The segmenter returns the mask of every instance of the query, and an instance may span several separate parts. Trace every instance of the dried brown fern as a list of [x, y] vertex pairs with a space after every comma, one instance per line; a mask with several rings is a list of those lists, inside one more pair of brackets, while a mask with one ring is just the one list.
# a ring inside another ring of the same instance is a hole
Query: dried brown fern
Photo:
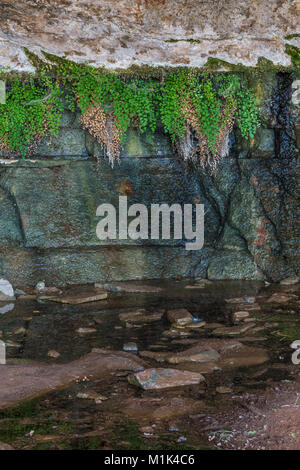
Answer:
[[234, 106], [227, 108], [224, 105], [220, 118], [220, 129], [216, 141], [214, 151], [212, 150], [208, 140], [202, 131], [196, 111], [190, 102], [185, 102], [182, 108], [182, 114], [186, 120], [186, 130], [184, 138], [178, 141], [177, 142], [177, 150], [184, 160], [197, 160], [202, 167], [208, 167], [214, 170], [219, 160], [220, 160], [228, 155], [229, 147], [229, 136], [233, 127], [236, 108]]
[[102, 147], [113, 168], [115, 160], [119, 161], [119, 158], [122, 145], [122, 132], [118, 126], [115, 118], [111, 114], [107, 116], [105, 112], [101, 106], [98, 105], [89, 107], [87, 111], [81, 116], [81, 122], [83, 125]]

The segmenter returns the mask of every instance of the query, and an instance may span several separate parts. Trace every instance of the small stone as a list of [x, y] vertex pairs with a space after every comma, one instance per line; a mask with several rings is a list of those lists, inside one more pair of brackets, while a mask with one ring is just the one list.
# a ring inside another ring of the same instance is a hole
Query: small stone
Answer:
[[44, 281], [39, 281], [41, 282], [38, 282], [35, 288], [35, 290], [39, 292], [44, 291], [46, 286]]
[[48, 354], [48, 357], [56, 359], [57, 358], [61, 356], [60, 353], [54, 350], [49, 350], [47, 356]]
[[198, 384], [205, 381], [204, 377], [201, 374], [187, 371], [183, 371], [174, 369], [165, 369], [159, 368], [157, 369], [148, 369], [129, 376], [128, 379], [129, 383], [139, 386], [145, 390], [150, 390], [171, 388], [181, 386], [196, 384]]
[[225, 302], [228, 303], [232, 304], [241, 303], [245, 302], [244, 299], [245, 298], [239, 297], [235, 298], [225, 299]]
[[140, 428], [140, 432], [144, 434], [149, 434], [153, 433], [153, 428], [150, 426], [145, 426]]
[[132, 342], [131, 342], [124, 344], [123, 349], [125, 351], [138, 351], [138, 347], [136, 343]]
[[86, 327], [87, 328], [81, 327], [76, 330], [76, 332], [80, 334], [90, 334], [96, 332], [98, 331], [94, 328], [90, 328]]
[[216, 388], [216, 391], [221, 394], [223, 394], [232, 393], [232, 389], [228, 387], [224, 386], [220, 386]]
[[20, 289], [16, 289], [15, 292], [16, 295], [23, 295], [26, 293], [24, 291]]
[[15, 300], [14, 290], [10, 282], [4, 279], [0, 279], [0, 301], [4, 301]]
[[249, 317], [249, 312], [245, 311], [238, 311], [233, 313], [233, 317], [234, 321], [237, 321], [247, 319], [245, 318]]
[[193, 317], [191, 313], [188, 310], [184, 309], [175, 309], [173, 310], [169, 310], [167, 313], [167, 317], [171, 324], [184, 325], [193, 322]]

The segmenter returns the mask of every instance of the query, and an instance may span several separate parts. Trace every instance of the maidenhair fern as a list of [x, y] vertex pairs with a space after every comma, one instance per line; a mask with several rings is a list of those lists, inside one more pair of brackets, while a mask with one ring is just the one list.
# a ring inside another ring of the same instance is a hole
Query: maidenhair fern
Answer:
[[235, 122], [240, 129], [242, 136], [247, 139], [253, 137], [259, 124], [258, 113], [253, 93], [244, 85], [239, 77], [232, 75], [226, 75], [216, 76], [214, 80], [206, 74], [199, 74], [186, 70], [180, 70], [169, 75], [163, 83], [161, 91], [160, 113], [165, 129], [171, 136], [173, 142], [184, 159], [198, 159], [201, 165], [215, 167], [217, 161], [228, 154], [229, 144], [229, 135]]
[[24, 82], [17, 78], [10, 82], [6, 95], [6, 100], [5, 104], [0, 104], [0, 150], [5, 154], [13, 153], [23, 157], [32, 153], [44, 137], [48, 135], [57, 135], [59, 130], [59, 125], [63, 109], [63, 103], [61, 98], [62, 92], [55, 82], [46, 75], [42, 75], [38, 78], [30, 78]]
[[59, 66], [57, 72], [63, 83], [68, 88], [69, 92], [67, 99], [71, 110], [78, 106], [82, 114], [81, 121], [84, 126], [98, 142], [102, 144], [112, 165], [116, 159], [118, 160], [122, 146], [125, 142], [126, 132], [130, 125], [136, 126], [142, 134], [148, 129], [153, 132], [156, 127], [157, 114], [155, 104], [157, 100], [158, 85], [151, 82], [146, 82], [139, 80], [122, 81], [115, 73], [98, 73], [94, 68], [87, 66], [82, 66], [70, 63], [66, 63]]
[[253, 137], [259, 124], [257, 108], [253, 92], [247, 88], [239, 76], [230, 74], [212, 75], [200, 73], [186, 69], [179, 69], [165, 75], [161, 82], [124, 78], [114, 73], [101, 72], [90, 66], [61, 60], [52, 77], [43, 72], [38, 77], [23, 81], [15, 79], [10, 83], [5, 106], [0, 104], [0, 150], [15, 153], [24, 156], [31, 153], [45, 135], [54, 135], [58, 134], [60, 118], [63, 110], [63, 98], [71, 111], [80, 110], [82, 124], [103, 147], [112, 165], [119, 157], [129, 127], [134, 126], [142, 133], [148, 130], [154, 132], [158, 122], [161, 122], [177, 149], [184, 159], [197, 159], [201, 165], [214, 167], [219, 159], [223, 158], [228, 152], [229, 135], [235, 123], [240, 130], [242, 136], [247, 139]]

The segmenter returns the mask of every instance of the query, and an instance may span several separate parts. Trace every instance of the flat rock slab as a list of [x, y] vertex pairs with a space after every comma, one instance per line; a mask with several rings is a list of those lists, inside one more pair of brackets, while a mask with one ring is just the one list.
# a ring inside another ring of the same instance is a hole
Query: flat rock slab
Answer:
[[128, 379], [129, 383], [136, 385], [146, 390], [150, 390], [171, 388], [181, 386], [189, 385], [198, 384], [205, 381], [204, 377], [201, 374], [187, 371], [183, 371], [172, 369], [156, 368], [158, 369], [147, 369], [129, 376]]
[[144, 362], [140, 359], [128, 353], [121, 351], [117, 351], [113, 352], [102, 349], [93, 349], [92, 352], [81, 358], [68, 364], [50, 365], [44, 364], [0, 365], [0, 408], [3, 408], [15, 405], [21, 401], [33, 398], [57, 389], [61, 389], [67, 386], [72, 382], [80, 378], [92, 376], [97, 378], [103, 376], [111, 371], [120, 370], [132, 371], [144, 366]]
[[163, 291], [161, 287], [149, 285], [145, 285], [128, 283], [122, 282], [124, 283], [97, 283], [95, 284], [95, 288], [101, 288], [106, 289], [112, 291], [120, 292], [135, 293], [159, 293]]
[[101, 291], [103, 292], [98, 292], [94, 294], [82, 295], [81, 294], [69, 295], [58, 297], [49, 297], [48, 300], [64, 304], [72, 304], [74, 305], [86, 303], [99, 301], [104, 300], [108, 298], [108, 293], [105, 291]]

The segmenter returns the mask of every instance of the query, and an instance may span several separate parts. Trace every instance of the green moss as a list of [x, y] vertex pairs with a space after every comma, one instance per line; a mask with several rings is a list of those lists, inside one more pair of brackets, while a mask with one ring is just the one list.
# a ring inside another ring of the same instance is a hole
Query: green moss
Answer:
[[164, 41], [164, 42], [168, 43], [172, 43], [185, 42], [198, 44], [202, 43], [202, 40], [198, 39], [175, 39], [171, 38]]
[[[44, 416], [44, 411], [39, 401], [37, 400], [22, 402], [18, 407], [6, 409], [0, 413], [0, 441], [10, 443], [15, 441], [20, 438], [24, 438], [29, 432], [34, 431], [34, 435], [49, 435], [53, 434], [54, 428], [55, 425], [55, 432], [64, 436], [71, 433], [73, 431], [73, 427], [71, 424], [64, 421], [56, 421], [48, 417], [47, 412]], [[31, 421], [27, 424], [24, 423], [24, 419]]]
[[146, 438], [145, 440], [141, 435], [139, 429], [139, 424], [133, 421], [131, 421], [123, 425], [122, 425], [115, 430], [115, 436], [113, 439], [113, 446], [119, 450], [187, 450], [192, 448], [188, 446], [183, 444], [176, 444], [176, 436], [161, 436], [159, 442]]
[[285, 49], [286, 53], [290, 56], [293, 64], [298, 67], [300, 66], [300, 50], [298, 47], [287, 44]]
[[287, 40], [291, 40], [295, 38], [300, 38], [300, 33], [295, 33], [297, 34], [292, 34], [285, 36], [286, 41]]
[[[242, 64], [233, 64], [223, 60], [213, 57], [209, 57], [204, 65], [200, 67], [189, 67], [189, 69], [199, 73], [204, 72], [211, 72], [216, 73], [222, 70], [237, 73], [249, 73], [258, 75], [263, 71], [286, 72], [292, 72], [295, 68], [295, 62], [289, 66], [278, 65], [269, 60], [264, 57], [259, 57], [256, 66], [246, 66]], [[94, 67], [99, 72], [116, 74], [122, 77], [133, 77], [143, 79], [155, 79], [160, 80], [168, 73], [187, 68], [186, 66], [150, 66], [146, 64], [142, 65], [132, 65], [126, 69], [118, 68], [112, 70], [104, 67]], [[26, 54], [31, 63], [36, 67], [37, 71], [48, 65], [48, 69], [54, 71], [57, 65], [70, 64], [78, 65], [78, 63], [64, 57], [60, 57], [43, 51], [42, 52], [46, 60], [44, 61], [39, 57], [26, 49]], [[193, 39], [186, 39], [185, 42], [198, 42], [201, 40]], [[177, 42], [182, 40], [176, 39], [170, 39], [165, 42]], [[83, 62], [82, 67], [86, 66]]]

